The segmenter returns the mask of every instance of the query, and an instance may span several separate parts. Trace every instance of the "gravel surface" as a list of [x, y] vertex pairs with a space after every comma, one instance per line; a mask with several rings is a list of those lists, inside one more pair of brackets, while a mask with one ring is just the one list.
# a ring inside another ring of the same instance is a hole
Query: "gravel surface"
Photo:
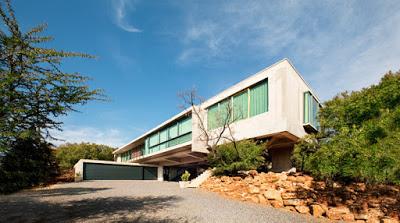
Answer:
[[61, 184], [54, 185], [49, 188], [27, 190], [13, 194], [0, 197], [0, 222], [205, 222], [209, 223], [214, 222], [220, 223], [225, 222], [313, 222], [322, 221], [311, 217], [255, 204], [227, 199], [216, 194], [199, 189], [180, 189], [178, 184], [174, 182], [140, 181], [85, 181], [85, 182]]

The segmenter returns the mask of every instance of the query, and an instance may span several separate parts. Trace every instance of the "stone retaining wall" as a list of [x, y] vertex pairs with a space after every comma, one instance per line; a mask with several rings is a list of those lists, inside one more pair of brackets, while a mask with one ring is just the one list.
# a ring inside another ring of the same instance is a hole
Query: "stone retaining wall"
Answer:
[[372, 188], [366, 188], [365, 184], [359, 183], [345, 186], [335, 183], [333, 188], [328, 189], [323, 181], [314, 181], [312, 177], [298, 173], [293, 174], [277, 173], [257, 173], [257, 171], [249, 171], [249, 175], [245, 177], [230, 177], [226, 176], [218, 177], [212, 177], [202, 184], [201, 188], [218, 193], [224, 196], [244, 201], [248, 201], [309, 215], [317, 217], [324, 217], [334, 220], [339, 220], [355, 222], [399, 222], [400, 202], [400, 187], [383, 185]]

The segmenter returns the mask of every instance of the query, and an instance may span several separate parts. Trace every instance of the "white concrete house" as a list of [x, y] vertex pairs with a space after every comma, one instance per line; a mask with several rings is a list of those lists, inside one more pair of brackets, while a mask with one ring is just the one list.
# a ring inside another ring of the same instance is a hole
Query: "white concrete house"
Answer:
[[[268, 140], [269, 150], [272, 156], [272, 170], [277, 171], [283, 171], [291, 168], [290, 155], [297, 140], [310, 132], [317, 131], [319, 127], [316, 117], [320, 104], [319, 100], [315, 93], [293, 66], [289, 60], [284, 59], [268, 67], [212, 97], [199, 106], [205, 124], [210, 131], [218, 131], [218, 125], [215, 121], [215, 114], [227, 103], [231, 103], [236, 121], [232, 123], [235, 140], [248, 139]], [[197, 120], [191, 109], [187, 109], [169, 119], [147, 132], [114, 151], [115, 161], [120, 162], [142, 164], [158, 167], [158, 179], [163, 178], [167, 180], [176, 180], [184, 169], [190, 169], [199, 173], [199, 168], [207, 166], [206, 158], [207, 154], [206, 142], [199, 139], [200, 131]]]

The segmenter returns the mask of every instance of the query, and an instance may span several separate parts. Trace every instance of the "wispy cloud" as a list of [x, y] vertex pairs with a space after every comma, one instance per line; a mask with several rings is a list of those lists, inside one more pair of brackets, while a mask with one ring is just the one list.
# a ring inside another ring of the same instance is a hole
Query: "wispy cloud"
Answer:
[[127, 12], [135, 10], [134, 3], [136, 3], [132, 0], [113, 0], [113, 4], [115, 20], [116, 25], [122, 29], [128, 32], [141, 32], [143, 31], [139, 29], [130, 24], [127, 20]]
[[74, 143], [87, 142], [108, 145], [113, 147], [117, 147], [121, 146], [125, 144], [132, 139], [132, 133], [136, 132], [136, 133], [140, 132], [142, 134], [143, 130], [138, 128], [134, 128], [130, 131], [122, 131], [118, 129], [103, 129], [95, 127], [83, 126], [65, 126], [63, 131], [52, 131], [52, 136], [61, 140], [52, 141], [53, 144], [58, 145], [68, 142], [69, 143]]
[[217, 4], [185, 5], [186, 19], [186, 26], [182, 40], [183, 49], [178, 57], [179, 63], [207, 62], [228, 59], [232, 57], [250, 57], [258, 61], [267, 61], [285, 57], [290, 58], [320, 95], [322, 99], [328, 99], [339, 91], [348, 90], [354, 90], [376, 82], [382, 74], [390, 69], [395, 70], [400, 69], [400, 29], [395, 29], [400, 23], [400, 5], [395, 0], [373, 1], [345, 1], [341, 2], [333, 1], [288, 1], [230, 1]]

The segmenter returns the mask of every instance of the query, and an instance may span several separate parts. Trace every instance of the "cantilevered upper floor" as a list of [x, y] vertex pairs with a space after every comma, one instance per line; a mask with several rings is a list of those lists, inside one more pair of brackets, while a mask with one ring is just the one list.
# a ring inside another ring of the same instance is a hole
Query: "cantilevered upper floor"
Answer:
[[[253, 138], [260, 139], [268, 139], [271, 145], [277, 147], [292, 143], [309, 132], [318, 130], [317, 114], [320, 104], [318, 98], [288, 59], [284, 59], [236, 84], [197, 106], [200, 119], [194, 114], [191, 108], [187, 109], [118, 149], [114, 153], [117, 161], [124, 162], [135, 162], [162, 165], [174, 165], [204, 161], [204, 157], [207, 152], [207, 142], [201, 139], [202, 131], [199, 127], [200, 120], [206, 127], [210, 134], [218, 132], [221, 127], [220, 116], [225, 114], [227, 106], [233, 110], [229, 120], [232, 130], [229, 134], [237, 140]], [[220, 143], [224, 143], [223, 139]]]

